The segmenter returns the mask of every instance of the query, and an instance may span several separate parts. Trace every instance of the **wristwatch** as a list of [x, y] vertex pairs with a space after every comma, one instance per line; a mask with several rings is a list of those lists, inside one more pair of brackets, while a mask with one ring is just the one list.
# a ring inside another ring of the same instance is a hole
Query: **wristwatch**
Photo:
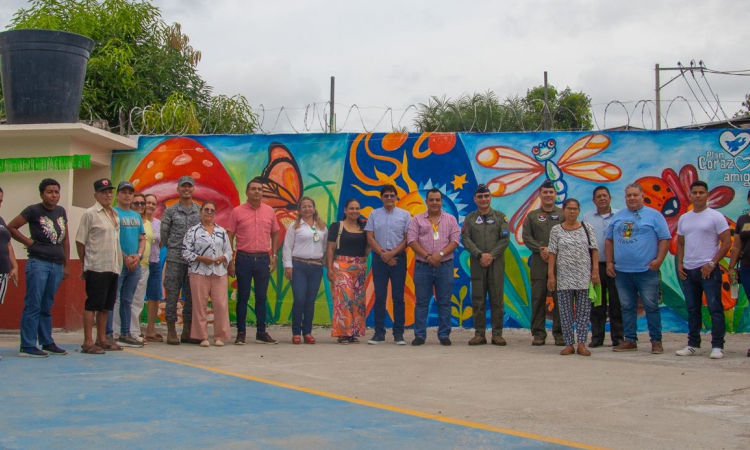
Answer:
[[711, 261], [708, 263], [709, 267], [714, 268], [715, 268], [715, 263], [712, 261]]
[[143, 255], [139, 253], [136, 255], [140, 258], [138, 259], [141, 260], [143, 259]]
[[441, 258], [445, 256], [444, 252], [440, 251], [439, 254]]

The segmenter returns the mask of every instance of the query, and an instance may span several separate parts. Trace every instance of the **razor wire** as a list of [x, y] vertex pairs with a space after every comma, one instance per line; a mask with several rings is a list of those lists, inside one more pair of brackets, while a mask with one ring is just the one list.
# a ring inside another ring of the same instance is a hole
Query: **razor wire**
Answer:
[[[224, 128], [219, 128], [226, 111], [220, 103], [204, 110], [203, 120], [196, 129], [190, 129], [190, 123], [177, 119], [180, 115], [198, 120], [198, 112], [182, 104], [174, 108], [147, 106], [120, 111], [120, 124], [113, 126], [98, 118], [88, 106], [82, 104], [81, 122], [123, 135], [235, 134], [247, 134], [247, 130], [233, 123]], [[452, 108], [444, 104], [441, 111], [455, 114], [461, 127], [468, 132], [502, 132], [507, 124], [523, 132], [543, 131], [543, 117], [564, 113], [574, 118], [573, 122], [580, 123], [580, 118], [571, 109], [559, 107], [553, 111], [540, 100], [534, 100], [538, 105], [531, 122], [525, 121], [520, 103], [484, 104], [476, 102], [469, 108]], [[251, 109], [254, 116], [255, 134], [304, 133], [330, 133], [329, 101], [320, 101], [297, 107], [282, 107], [268, 108], [263, 103]], [[415, 121], [423, 104], [411, 104], [405, 107], [345, 105], [336, 103], [336, 110], [345, 110], [341, 123], [334, 122], [334, 132], [418, 132]], [[612, 129], [632, 129], [655, 130], [656, 105], [653, 99], [623, 101], [617, 100], [592, 104], [590, 114], [594, 131], [604, 131]], [[683, 127], [702, 128], [693, 105], [697, 100], [689, 100], [683, 96], [677, 96], [670, 100], [662, 100], [661, 118], [664, 128]], [[586, 131], [580, 128], [574, 129], [558, 128], [552, 121], [549, 131]], [[727, 127], [742, 128], [735, 121], [736, 117], [726, 119]], [[451, 131], [445, 123], [439, 123], [436, 131]], [[498, 121], [498, 117], [504, 117], [507, 122]], [[707, 113], [709, 118], [716, 108]], [[708, 98], [716, 96], [712, 92]]]

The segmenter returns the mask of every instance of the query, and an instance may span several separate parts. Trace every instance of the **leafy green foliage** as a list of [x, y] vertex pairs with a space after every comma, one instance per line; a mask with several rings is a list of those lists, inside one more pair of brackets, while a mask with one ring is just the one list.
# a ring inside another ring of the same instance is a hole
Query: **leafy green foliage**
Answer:
[[750, 115], [750, 94], [747, 94], [744, 101], [743, 101], [741, 105], [741, 109], [735, 113], [734, 117], [736, 118]]
[[[150, 110], [175, 107], [189, 102], [195, 111], [194, 117], [209, 116], [208, 110], [217, 102], [211, 97], [211, 87], [198, 75], [197, 66], [202, 54], [190, 46], [188, 36], [184, 35], [179, 24], [168, 25], [162, 20], [160, 10], [147, 0], [30, 0], [29, 8], [19, 10], [14, 16], [9, 27], [14, 29], [39, 28], [67, 31], [84, 35], [96, 42], [89, 61], [81, 109], [81, 119], [106, 119], [111, 126], [122, 125], [132, 108], [149, 106]], [[248, 108], [244, 111], [232, 108], [224, 114], [244, 113], [227, 120], [227, 123], [243, 123], [246, 133], [255, 129], [255, 117]], [[177, 120], [176, 115], [161, 118], [162, 124]], [[192, 129], [195, 125], [191, 120], [182, 124]], [[165, 130], [175, 134], [180, 128]], [[153, 121], [153, 114], [142, 119]], [[220, 128], [217, 132], [228, 132]]]
[[135, 116], [140, 118], [143, 122], [141, 130], [138, 134], [198, 134], [200, 131], [200, 123], [197, 117], [194, 104], [187, 99], [182, 93], [175, 93], [168, 98], [164, 105], [158, 104], [153, 104], [144, 109], [142, 114]]
[[544, 103], [544, 87], [540, 86], [527, 91], [526, 97], [510, 96], [501, 102], [493, 91], [482, 94], [464, 95], [455, 100], [433, 96], [429, 100], [427, 104], [420, 104], [415, 124], [421, 132], [443, 131], [458, 132], [478, 131], [482, 132], [499, 131], [533, 131], [545, 128], [545, 116], [549, 123], [548, 128], [552, 130], [589, 130], [593, 128], [590, 97], [581, 92], [572, 92], [570, 87], [559, 93], [553, 86], [548, 86], [548, 103]]

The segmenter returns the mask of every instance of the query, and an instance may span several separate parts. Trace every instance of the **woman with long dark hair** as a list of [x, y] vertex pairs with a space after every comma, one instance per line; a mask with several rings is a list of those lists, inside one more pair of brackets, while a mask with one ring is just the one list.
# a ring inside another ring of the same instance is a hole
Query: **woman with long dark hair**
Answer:
[[344, 217], [342, 221], [331, 224], [328, 235], [327, 262], [328, 276], [331, 286], [333, 303], [332, 326], [332, 336], [337, 338], [339, 344], [359, 343], [359, 337], [365, 336], [365, 321], [366, 317], [365, 290], [366, 258], [369, 248], [363, 225], [360, 220], [360, 202], [355, 199], [350, 199], [345, 202]]

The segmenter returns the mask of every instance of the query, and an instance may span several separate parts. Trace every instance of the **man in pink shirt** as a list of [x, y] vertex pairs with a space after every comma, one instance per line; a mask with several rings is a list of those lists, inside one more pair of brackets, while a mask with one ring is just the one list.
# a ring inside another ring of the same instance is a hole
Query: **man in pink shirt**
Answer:
[[[266, 331], [266, 300], [270, 274], [275, 268], [277, 260], [279, 226], [273, 208], [262, 203], [263, 179], [255, 176], [248, 184], [246, 190], [247, 202], [235, 208], [230, 215], [226, 228], [230, 242], [236, 251], [236, 256], [229, 264], [228, 269], [230, 276], [237, 276], [238, 291], [236, 311], [238, 332], [234, 345], [244, 345], [246, 337], [246, 324], [247, 310], [251, 287], [254, 282], [255, 288], [255, 310], [257, 321], [256, 343], [273, 344], [278, 343]], [[236, 247], [234, 241], [236, 235]]]
[[412, 342], [413, 346], [424, 345], [426, 337], [426, 325], [430, 301], [434, 289], [438, 312], [438, 337], [441, 345], [447, 346], [451, 345], [450, 337], [451, 327], [451, 297], [454, 283], [453, 252], [459, 246], [460, 232], [456, 218], [442, 210], [442, 194], [438, 189], [434, 188], [427, 192], [427, 212], [414, 216], [410, 222], [407, 237], [408, 244], [415, 253], [416, 261], [414, 272], [414, 279], [416, 299], [414, 318], [414, 332], [415, 338]]

